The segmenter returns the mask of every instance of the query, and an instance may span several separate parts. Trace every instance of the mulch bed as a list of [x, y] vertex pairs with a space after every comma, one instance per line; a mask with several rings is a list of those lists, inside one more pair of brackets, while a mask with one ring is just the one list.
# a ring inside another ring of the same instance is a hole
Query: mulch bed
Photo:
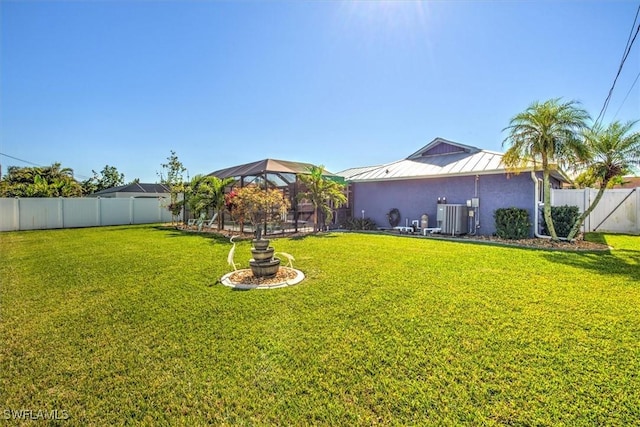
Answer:
[[520, 247], [555, 250], [578, 251], [607, 251], [611, 249], [608, 245], [594, 242], [585, 241], [580, 237], [572, 242], [566, 241], [552, 241], [551, 239], [539, 238], [522, 239], [516, 240], [503, 239], [493, 236], [462, 236], [454, 239], [476, 241], [502, 244]]
[[270, 278], [259, 278], [255, 277], [250, 269], [238, 270], [229, 276], [229, 280], [234, 284], [255, 285], [273, 285], [285, 282], [296, 278], [297, 272], [291, 268], [285, 267], [280, 267], [276, 275]]
[[[573, 242], [565, 241], [554, 241], [545, 238], [513, 239], [504, 239], [494, 236], [484, 236], [480, 235], [476, 236], [465, 235], [457, 236], [450, 236], [439, 234], [430, 234], [425, 238], [439, 239], [453, 241], [470, 241], [492, 243], [520, 247], [553, 250], [578, 251], [607, 251], [611, 249], [608, 245], [600, 243], [585, 241], [581, 233]], [[386, 230], [388, 234], [407, 236], [418, 236], [422, 238], [422, 234], [400, 233], [396, 231]]]

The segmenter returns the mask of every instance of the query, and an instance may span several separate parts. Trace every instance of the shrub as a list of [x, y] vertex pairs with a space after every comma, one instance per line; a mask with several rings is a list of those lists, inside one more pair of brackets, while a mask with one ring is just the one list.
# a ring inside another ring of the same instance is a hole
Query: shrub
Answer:
[[350, 230], [377, 230], [377, 225], [373, 219], [369, 218], [348, 218], [343, 224], [343, 228]]
[[[573, 225], [580, 215], [579, 207], [575, 206], [564, 205], [562, 206], [551, 206], [551, 216], [558, 237], [567, 237]], [[543, 234], [549, 234], [543, 214], [542, 217], [542, 230]]]
[[529, 214], [527, 210], [519, 208], [512, 207], [510, 208], [503, 208], [497, 209], [494, 213], [496, 231], [496, 235], [501, 238], [508, 239], [521, 239], [529, 237], [531, 224], [529, 221]]

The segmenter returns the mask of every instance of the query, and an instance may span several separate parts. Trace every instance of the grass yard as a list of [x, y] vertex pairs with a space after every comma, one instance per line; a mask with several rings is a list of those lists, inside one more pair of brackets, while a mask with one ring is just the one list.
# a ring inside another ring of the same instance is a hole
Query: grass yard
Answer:
[[[235, 291], [215, 283], [229, 268], [225, 261], [231, 245], [226, 240], [150, 226], [119, 227], [0, 233], [0, 276], [1, 280], [0, 419], [14, 418], [15, 413], [43, 419], [52, 410], [62, 419], [50, 423], [64, 425], [373, 425], [640, 425], [640, 236], [593, 235], [615, 248], [609, 253], [572, 253], [371, 234], [339, 233], [273, 241], [276, 250], [291, 253], [308, 278], [298, 286], [274, 290]], [[248, 267], [250, 242], [239, 242], [235, 261]]]

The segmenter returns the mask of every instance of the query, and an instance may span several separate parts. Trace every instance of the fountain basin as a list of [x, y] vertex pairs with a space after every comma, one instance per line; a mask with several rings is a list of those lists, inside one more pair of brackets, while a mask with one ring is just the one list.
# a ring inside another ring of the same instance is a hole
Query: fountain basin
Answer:
[[257, 250], [264, 250], [268, 248], [269, 246], [270, 241], [266, 239], [254, 240], [256, 239], [252, 240], [253, 248]]
[[273, 257], [274, 252], [274, 248], [273, 247], [269, 247], [269, 248], [263, 250], [257, 249], [252, 249], [251, 252], [255, 261], [262, 261], [271, 260]]
[[252, 258], [249, 262], [252, 272], [255, 277], [262, 277], [267, 278], [275, 276], [278, 271], [280, 264], [280, 258], [273, 258], [271, 259], [262, 261], [258, 261]]

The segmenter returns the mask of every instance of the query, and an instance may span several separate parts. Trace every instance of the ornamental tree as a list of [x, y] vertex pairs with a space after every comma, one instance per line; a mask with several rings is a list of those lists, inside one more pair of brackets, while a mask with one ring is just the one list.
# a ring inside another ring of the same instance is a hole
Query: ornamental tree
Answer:
[[263, 189], [255, 185], [251, 185], [238, 189], [234, 189], [232, 193], [233, 197], [226, 197], [226, 205], [231, 208], [231, 213], [234, 218], [242, 224], [247, 219], [253, 226], [256, 231], [262, 226], [270, 222], [279, 222], [282, 216], [286, 214], [290, 206], [290, 204], [281, 191], [277, 189]]

